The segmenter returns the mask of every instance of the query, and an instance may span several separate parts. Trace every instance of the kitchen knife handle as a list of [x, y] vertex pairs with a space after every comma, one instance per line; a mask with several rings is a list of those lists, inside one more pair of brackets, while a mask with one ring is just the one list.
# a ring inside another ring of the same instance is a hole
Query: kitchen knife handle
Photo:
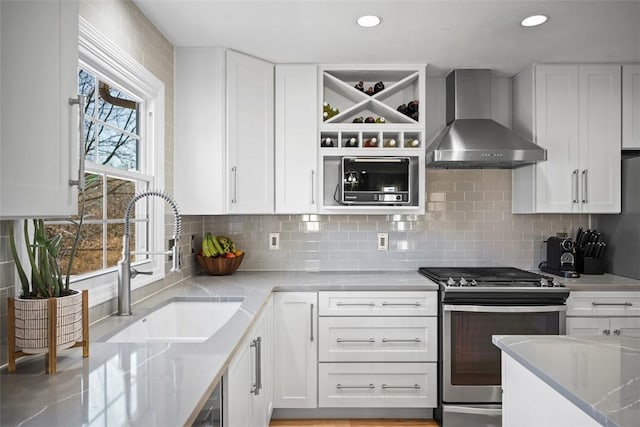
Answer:
[[582, 172], [582, 203], [587, 203], [588, 201], [587, 192], [588, 194], [587, 182], [588, 184], [588, 171], [589, 170], [585, 169]]
[[68, 184], [71, 186], [78, 186], [78, 191], [83, 191], [85, 188], [85, 141], [84, 132], [85, 134], [84, 125], [84, 113], [86, 101], [86, 95], [78, 95], [77, 98], [68, 98], [69, 106], [78, 105], [78, 111], [79, 109], [78, 118], [79, 122], [78, 153], [78, 175], [77, 179], [69, 179]]
[[578, 204], [578, 175], [579, 171], [580, 170], [576, 169], [572, 172], [572, 200], [574, 204]]

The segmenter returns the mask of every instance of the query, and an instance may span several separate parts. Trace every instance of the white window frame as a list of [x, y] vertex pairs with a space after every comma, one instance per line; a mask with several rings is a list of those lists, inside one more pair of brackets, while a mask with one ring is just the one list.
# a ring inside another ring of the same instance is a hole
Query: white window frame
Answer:
[[[145, 105], [145, 117], [140, 116], [140, 132], [144, 137], [144, 141], [154, 141], [142, 149], [140, 160], [143, 172], [152, 176], [149, 189], [164, 189], [164, 165], [165, 87], [164, 83], [107, 38], [83, 18], [79, 15], [79, 66], [106, 78], [121, 89], [143, 97]], [[72, 282], [72, 288], [78, 290], [89, 289], [89, 305], [94, 306], [117, 297], [117, 267], [77, 276]], [[149, 247], [145, 249], [152, 252], [165, 252], [165, 208], [163, 199], [153, 197], [148, 199], [151, 212], [149, 218]], [[139, 275], [131, 280], [131, 288], [134, 290], [165, 278], [165, 256], [153, 256], [146, 260], [135, 264], [141, 266], [140, 271], [153, 271], [151, 276]], [[137, 211], [143, 211], [145, 200], [141, 200], [136, 204]], [[88, 165], [87, 170], [92, 170]]]

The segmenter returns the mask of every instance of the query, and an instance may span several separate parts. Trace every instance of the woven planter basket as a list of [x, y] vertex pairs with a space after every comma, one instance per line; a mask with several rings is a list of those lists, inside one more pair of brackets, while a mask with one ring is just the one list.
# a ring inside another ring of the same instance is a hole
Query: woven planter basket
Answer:
[[[49, 312], [47, 299], [29, 299], [15, 298], [15, 329], [16, 349], [26, 353], [38, 354], [47, 352], [49, 335], [48, 328]], [[71, 295], [56, 298], [57, 308], [57, 349], [64, 349], [72, 346], [77, 342], [82, 340], [82, 295], [79, 291]]]

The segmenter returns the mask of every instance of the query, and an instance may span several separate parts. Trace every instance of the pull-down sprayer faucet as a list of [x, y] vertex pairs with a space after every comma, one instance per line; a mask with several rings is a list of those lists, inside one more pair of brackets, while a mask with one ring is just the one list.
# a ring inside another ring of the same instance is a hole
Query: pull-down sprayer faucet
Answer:
[[176, 272], [180, 271], [180, 259], [179, 240], [182, 224], [179, 209], [175, 201], [166, 192], [159, 190], [151, 190], [137, 193], [129, 203], [125, 211], [124, 222], [124, 229], [122, 253], [122, 258], [118, 263], [118, 316], [127, 316], [131, 315], [131, 278], [139, 274], [152, 274], [149, 272], [141, 272], [131, 268], [130, 239], [130, 219], [131, 211], [136, 202], [145, 197], [156, 196], [161, 198], [167, 202], [171, 207], [174, 215], [173, 246], [169, 251], [160, 253], [146, 252], [138, 253], [141, 254], [153, 254], [172, 255], [172, 263], [171, 272]]

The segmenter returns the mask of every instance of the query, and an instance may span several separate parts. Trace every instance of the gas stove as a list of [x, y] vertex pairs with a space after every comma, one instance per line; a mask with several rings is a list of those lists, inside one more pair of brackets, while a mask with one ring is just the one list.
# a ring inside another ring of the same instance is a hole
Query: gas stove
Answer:
[[549, 276], [542, 275], [510, 267], [422, 267], [418, 270], [421, 274], [439, 284], [443, 302], [474, 303], [489, 303], [502, 305], [509, 304], [525, 304], [530, 305], [556, 303], [563, 305], [569, 294], [569, 289]]

